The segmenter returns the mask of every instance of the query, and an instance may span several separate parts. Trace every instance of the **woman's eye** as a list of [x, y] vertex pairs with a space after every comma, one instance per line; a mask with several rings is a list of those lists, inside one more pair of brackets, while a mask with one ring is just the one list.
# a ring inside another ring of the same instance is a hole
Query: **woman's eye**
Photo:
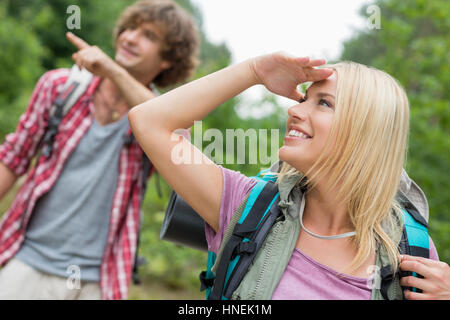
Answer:
[[320, 99], [319, 103], [320, 105], [324, 105], [328, 107], [331, 107], [331, 104], [326, 101], [327, 100], [321, 99]]

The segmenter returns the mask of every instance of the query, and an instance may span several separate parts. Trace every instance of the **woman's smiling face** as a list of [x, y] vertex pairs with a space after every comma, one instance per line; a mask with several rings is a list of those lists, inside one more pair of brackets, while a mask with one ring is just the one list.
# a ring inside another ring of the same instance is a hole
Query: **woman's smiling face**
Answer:
[[299, 104], [293, 106], [288, 109], [288, 113], [289, 117], [287, 122], [286, 133], [284, 140], [284, 144], [279, 151], [279, 159], [286, 162], [304, 174], [313, 165], [320, 155], [325, 146], [326, 142], [331, 130], [334, 114], [337, 79], [336, 73], [333, 73], [329, 78], [312, 84], [306, 92], [305, 98], [301, 100]]

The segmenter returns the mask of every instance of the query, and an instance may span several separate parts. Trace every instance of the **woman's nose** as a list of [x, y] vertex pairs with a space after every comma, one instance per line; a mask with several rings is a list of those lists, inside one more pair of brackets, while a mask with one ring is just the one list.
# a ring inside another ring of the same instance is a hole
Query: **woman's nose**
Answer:
[[296, 118], [303, 121], [306, 120], [307, 116], [307, 112], [306, 107], [300, 104], [298, 104], [288, 108], [288, 115], [293, 118]]

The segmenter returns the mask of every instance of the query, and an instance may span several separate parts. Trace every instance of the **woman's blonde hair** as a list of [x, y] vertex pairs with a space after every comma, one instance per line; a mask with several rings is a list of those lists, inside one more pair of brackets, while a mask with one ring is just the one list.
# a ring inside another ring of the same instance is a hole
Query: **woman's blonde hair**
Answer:
[[[400, 182], [402, 169], [406, 159], [409, 124], [409, 105], [407, 97], [402, 87], [396, 80], [386, 73], [371, 67], [347, 61], [325, 66], [335, 70], [337, 77], [337, 85], [334, 116], [331, 131], [324, 149], [319, 158], [307, 172], [302, 172], [305, 179], [301, 181], [310, 191], [322, 177], [326, 177], [326, 187], [333, 192], [340, 201], [347, 204], [348, 212], [356, 232], [354, 239], [357, 246], [357, 253], [349, 269], [354, 270], [361, 266], [377, 248], [378, 243], [386, 248], [390, 262], [396, 272], [398, 263], [398, 241], [401, 234], [401, 207], [395, 198]], [[287, 174], [297, 173], [296, 169], [284, 162], [277, 181]], [[385, 230], [390, 230], [389, 235]]]

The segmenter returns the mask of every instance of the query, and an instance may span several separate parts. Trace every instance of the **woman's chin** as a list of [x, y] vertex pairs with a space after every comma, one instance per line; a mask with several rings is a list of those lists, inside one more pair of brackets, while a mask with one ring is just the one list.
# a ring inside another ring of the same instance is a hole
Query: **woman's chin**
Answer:
[[307, 163], [306, 158], [303, 162], [298, 152], [293, 152], [295, 151], [290, 148], [285, 146], [282, 146], [278, 151], [278, 159], [284, 162], [297, 169], [296, 170], [300, 172], [305, 172], [306, 167], [309, 167], [305, 164]]
[[278, 156], [279, 160], [286, 162], [288, 162], [288, 159], [286, 157], [286, 150], [285, 146], [282, 146], [278, 151]]
[[294, 161], [294, 163], [296, 159], [297, 161], [299, 157], [297, 150], [294, 150], [292, 147], [288, 146], [282, 146], [278, 151], [278, 158], [282, 161], [289, 163], [289, 164]]

